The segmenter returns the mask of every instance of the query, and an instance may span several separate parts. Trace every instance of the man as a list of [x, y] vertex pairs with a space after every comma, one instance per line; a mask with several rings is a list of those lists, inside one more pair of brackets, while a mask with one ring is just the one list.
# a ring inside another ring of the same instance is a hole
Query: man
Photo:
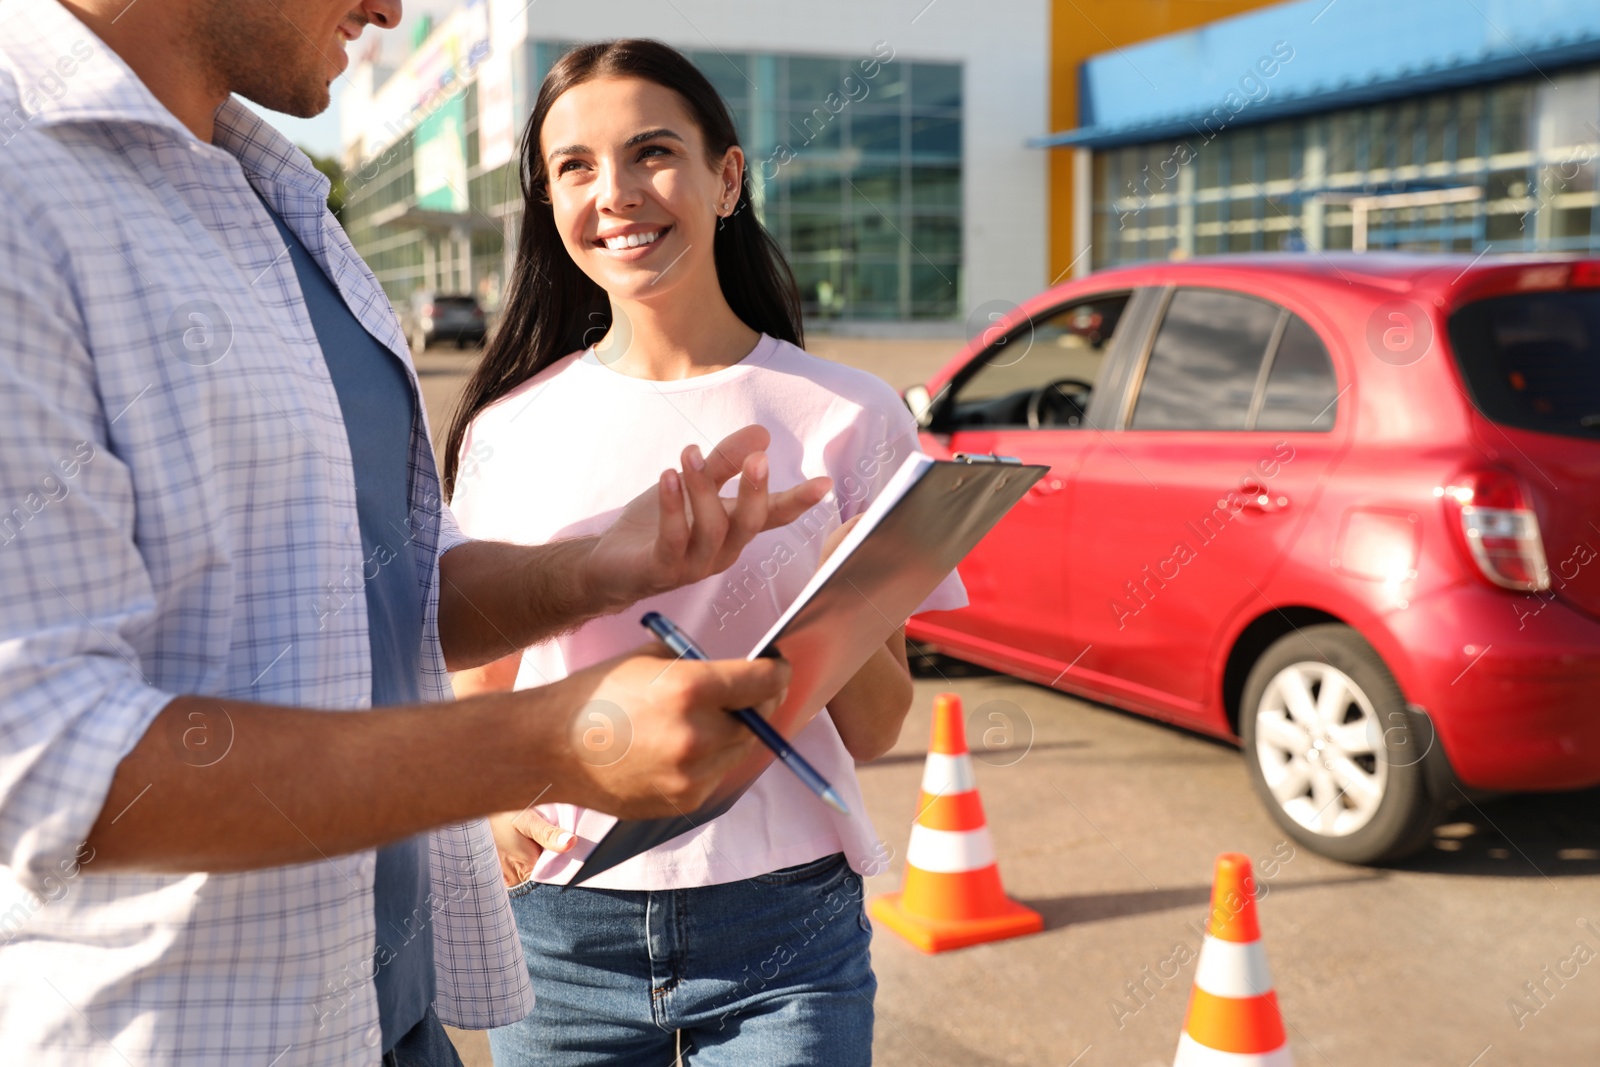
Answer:
[[[756, 531], [791, 521], [827, 491], [823, 479], [768, 497], [763, 430], [748, 427], [703, 456], [694, 446], [601, 537], [534, 548], [463, 541], [442, 504], [414, 373], [390, 305], [325, 208], [326, 178], [231, 94], [301, 116], [319, 112], [363, 25], [396, 26], [400, 0], [5, 0], [0, 14], [0, 568], [0, 862], [32, 895], [0, 919], [0, 1063], [312, 1064], [457, 1062], [440, 1025], [499, 1026], [528, 1012], [532, 997], [483, 815], [556, 799], [641, 818], [695, 808], [751, 744], [724, 709], [777, 700], [788, 678], [781, 662], [688, 664], [647, 649], [540, 689], [427, 707], [448, 695], [446, 671], [480, 665], [607, 611], [726, 568]], [[737, 499], [717, 495], [738, 474]]]

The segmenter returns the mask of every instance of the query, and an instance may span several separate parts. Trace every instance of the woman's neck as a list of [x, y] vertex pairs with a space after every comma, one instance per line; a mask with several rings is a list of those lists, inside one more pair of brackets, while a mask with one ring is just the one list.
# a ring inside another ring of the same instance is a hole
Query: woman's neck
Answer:
[[760, 335], [734, 313], [718, 287], [703, 299], [686, 299], [680, 294], [655, 302], [611, 300], [612, 326], [595, 346], [598, 358], [613, 369], [632, 377], [664, 381], [701, 376], [740, 362], [755, 347]]

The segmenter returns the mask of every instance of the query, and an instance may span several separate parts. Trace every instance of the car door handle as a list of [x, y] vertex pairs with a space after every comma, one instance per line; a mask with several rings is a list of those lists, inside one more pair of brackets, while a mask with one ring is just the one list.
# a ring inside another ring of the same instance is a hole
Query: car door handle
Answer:
[[1033, 484], [1028, 491], [1029, 495], [1040, 497], [1051, 495], [1064, 487], [1064, 481], [1059, 478], [1046, 476]]
[[1245, 498], [1240, 509], [1265, 514], [1269, 514], [1287, 509], [1290, 503], [1289, 498], [1282, 495], [1274, 497], [1269, 494], [1264, 493]]

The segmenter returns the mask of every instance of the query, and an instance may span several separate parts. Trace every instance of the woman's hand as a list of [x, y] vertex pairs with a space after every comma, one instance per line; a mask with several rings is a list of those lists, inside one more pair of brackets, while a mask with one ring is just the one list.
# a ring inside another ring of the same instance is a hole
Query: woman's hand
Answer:
[[[504, 883], [509, 889], [531, 878], [534, 865], [543, 850], [567, 852], [576, 844], [576, 836], [545, 820], [530, 806], [518, 812], [499, 813], [488, 818], [495, 841]], [[451, 678], [458, 699], [489, 692], [507, 692], [512, 690], [521, 655], [514, 654], [483, 667], [457, 673]]]
[[819, 560], [819, 566], [827, 560], [861, 519], [862, 515], [858, 514], [840, 525], [826, 537], [823, 543]]
[[577, 841], [576, 836], [545, 820], [531, 806], [519, 812], [509, 812], [490, 816], [489, 821], [496, 845], [504, 883], [509, 888], [522, 884], [532, 877], [534, 865], [544, 850], [562, 853], [569, 851]]
[[[790, 524], [827, 494], [832, 480], [818, 477], [781, 492], [768, 494], [768, 460], [763, 451], [771, 437], [763, 427], [752, 424], [719, 441], [707, 457], [695, 445], [682, 452], [683, 469], [664, 471], [656, 486], [632, 500], [589, 552], [583, 574], [597, 601], [617, 609], [647, 597], [696, 582], [730, 567], [756, 533]], [[740, 476], [737, 497], [731, 501], [718, 495], [721, 488], [734, 475]]]
[[521, 653], [517, 652], [479, 667], [454, 672], [450, 677], [455, 698], [461, 699], [486, 693], [513, 691], [521, 660]]

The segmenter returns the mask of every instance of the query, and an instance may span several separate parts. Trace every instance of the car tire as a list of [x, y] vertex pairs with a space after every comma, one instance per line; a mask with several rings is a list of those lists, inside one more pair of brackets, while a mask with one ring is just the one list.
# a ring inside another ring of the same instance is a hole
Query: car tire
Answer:
[[1323, 623], [1294, 631], [1269, 646], [1248, 673], [1240, 707], [1240, 734], [1244, 758], [1253, 785], [1272, 817], [1292, 838], [1321, 855], [1352, 864], [1378, 864], [1396, 861], [1416, 851], [1427, 841], [1442, 812], [1437, 799], [1430, 795], [1425, 764], [1435, 738], [1427, 718], [1409, 710], [1396, 680], [1375, 650], [1351, 626]]

